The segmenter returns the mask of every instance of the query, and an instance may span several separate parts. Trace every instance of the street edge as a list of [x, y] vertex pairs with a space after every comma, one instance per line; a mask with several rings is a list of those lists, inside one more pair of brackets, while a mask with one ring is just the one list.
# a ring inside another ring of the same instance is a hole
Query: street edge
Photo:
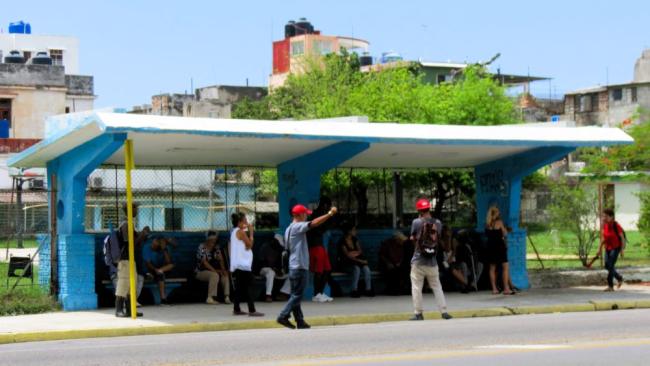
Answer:
[[[22, 343], [27, 342], [64, 340], [92, 338], [172, 334], [180, 333], [262, 329], [282, 327], [273, 320], [260, 320], [262, 321], [238, 322], [200, 323], [193, 323], [157, 326], [131, 327], [104, 329], [91, 329], [56, 331], [15, 333], [0, 334], [0, 344]], [[541, 306], [502, 307], [448, 311], [455, 318], [469, 318], [537, 314], [603, 311], [634, 309], [650, 309], [650, 300], [613, 300], [611, 301], [591, 301], [587, 303], [583, 303]], [[315, 317], [306, 319], [314, 326], [330, 326], [405, 321], [413, 314], [409, 313], [389, 313], [386, 314], [350, 315]], [[439, 312], [426, 312], [424, 315], [425, 319], [442, 319]]]

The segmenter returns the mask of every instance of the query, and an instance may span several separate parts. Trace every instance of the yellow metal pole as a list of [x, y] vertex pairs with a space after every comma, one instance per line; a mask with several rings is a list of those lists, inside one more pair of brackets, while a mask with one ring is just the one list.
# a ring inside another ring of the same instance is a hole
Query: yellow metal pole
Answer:
[[133, 144], [132, 140], [125, 140], [125, 166], [126, 184], [127, 206], [128, 234], [129, 266], [130, 309], [132, 319], [136, 319], [137, 315], [136, 302], [137, 304], [136, 289], [136, 270], [134, 258], [134, 239], [133, 201], [132, 194], [131, 171], [134, 167]]

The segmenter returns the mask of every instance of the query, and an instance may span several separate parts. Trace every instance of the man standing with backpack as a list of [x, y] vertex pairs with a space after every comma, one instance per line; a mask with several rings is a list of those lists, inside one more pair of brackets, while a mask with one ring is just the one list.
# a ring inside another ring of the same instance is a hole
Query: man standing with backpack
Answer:
[[[304, 317], [301, 308], [301, 302], [304, 291], [307, 284], [309, 267], [310, 263], [309, 256], [309, 251], [306, 233], [311, 229], [320, 226], [332, 217], [337, 213], [336, 207], [331, 207], [329, 212], [311, 221], [307, 221], [307, 217], [313, 213], [303, 205], [297, 204], [290, 210], [293, 217], [293, 221], [287, 228], [285, 232], [285, 244], [289, 254], [289, 277], [291, 289], [291, 295], [287, 303], [277, 318], [278, 323], [290, 329], [307, 329], [311, 326], [304, 321]], [[297, 325], [292, 324], [289, 318], [292, 312]]]
[[[120, 226], [118, 235], [120, 244], [120, 259], [117, 266], [117, 283], [115, 293], [116, 298], [115, 303], [116, 317], [131, 317], [131, 310], [130, 301], [137, 301], [137, 299], [128, 299], [130, 285], [129, 264], [128, 235], [128, 224], [125, 220]], [[142, 247], [147, 238], [150, 233], [150, 229], [147, 225], [141, 232], [134, 231], [134, 260], [138, 268], [138, 273], [142, 272], [141, 268], [142, 264]], [[137, 205], [133, 204], [133, 211], [134, 223], [137, 216]], [[136, 316], [142, 316], [142, 313], [137, 311]], [[126, 205], [123, 210], [126, 212]]]
[[442, 230], [442, 225], [440, 221], [432, 217], [430, 211], [430, 202], [426, 199], [421, 199], [416, 202], [416, 208], [420, 216], [412, 221], [410, 238], [415, 244], [415, 248], [413, 256], [411, 260], [411, 271], [410, 275], [412, 286], [412, 296], [414, 308], [414, 316], [409, 320], [423, 320], [422, 292], [425, 277], [433, 291], [438, 307], [443, 319], [449, 319], [453, 318], [447, 312], [445, 298], [439, 278], [439, 274], [435, 251], [438, 251], [439, 236]]
[[614, 277], [617, 281], [617, 288], [621, 287], [624, 281], [622, 276], [616, 271], [615, 267], [618, 257], [623, 254], [625, 243], [627, 239], [624, 231], [617, 221], [615, 221], [614, 211], [611, 209], [604, 209], [602, 217], [603, 222], [602, 229], [602, 241], [599, 247], [597, 258], [601, 255], [603, 247], [605, 247], [605, 266], [608, 272], [607, 280], [608, 286], [605, 290], [607, 292], [614, 291]]

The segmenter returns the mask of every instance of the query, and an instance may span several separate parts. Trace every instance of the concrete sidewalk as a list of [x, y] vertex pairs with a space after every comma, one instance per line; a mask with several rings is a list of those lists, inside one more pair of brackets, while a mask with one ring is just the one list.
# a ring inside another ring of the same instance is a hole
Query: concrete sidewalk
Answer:
[[[275, 319], [284, 303], [279, 302], [269, 303], [257, 303], [258, 310], [267, 314], [264, 318], [250, 318], [246, 316], [232, 316], [232, 305], [182, 304], [167, 307], [157, 306], [143, 307], [144, 317], [136, 320], [115, 317], [112, 309], [101, 309], [96, 311], [60, 312], [0, 318], [0, 343], [94, 337], [243, 329], [267, 328], [276, 326]], [[456, 317], [502, 316], [519, 314], [588, 311], [639, 308], [650, 308], [650, 286], [638, 285], [625, 285], [619, 292], [603, 292], [603, 287], [579, 287], [560, 289], [535, 289], [519, 293], [513, 296], [495, 295], [485, 292], [467, 294], [447, 293], [448, 311]], [[410, 296], [391, 297], [380, 296], [373, 298], [339, 298], [331, 303], [319, 304], [306, 301], [303, 308], [307, 318], [313, 325], [331, 325], [406, 320], [410, 315], [412, 308]], [[425, 294], [425, 317], [430, 319], [439, 317], [432, 294]]]

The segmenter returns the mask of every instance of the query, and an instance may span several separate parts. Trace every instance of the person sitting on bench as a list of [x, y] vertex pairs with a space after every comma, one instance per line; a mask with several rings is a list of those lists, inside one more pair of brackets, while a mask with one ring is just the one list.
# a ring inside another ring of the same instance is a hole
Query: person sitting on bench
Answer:
[[356, 298], [361, 296], [358, 286], [361, 274], [363, 271], [365, 290], [365, 296], [373, 297], [371, 278], [371, 272], [368, 265], [368, 261], [363, 254], [361, 246], [357, 237], [356, 225], [352, 223], [345, 223], [342, 225], [343, 235], [339, 243], [339, 247], [341, 255], [342, 267], [353, 274], [351, 297]]
[[229, 282], [230, 284], [229, 274], [226, 268], [223, 256], [220, 249], [217, 244], [218, 234], [214, 231], [208, 231], [206, 241], [198, 246], [196, 255], [197, 263], [195, 270], [195, 278], [200, 281], [204, 282], [208, 282], [208, 292], [206, 302], [208, 304], [218, 304], [217, 299], [219, 285], [221, 282], [224, 292], [224, 303], [230, 304], [230, 291]]
[[379, 269], [386, 284], [386, 294], [393, 296], [410, 294], [410, 259], [412, 255], [413, 245], [405, 234], [397, 230], [393, 236], [382, 242], [379, 252]]
[[145, 246], [143, 253], [144, 269], [158, 284], [161, 301], [161, 305], [169, 305], [166, 294], [165, 287], [165, 273], [171, 271], [174, 267], [171, 257], [167, 249], [168, 244], [170, 244], [171, 240], [163, 237], [154, 237], [150, 244]]
[[259, 268], [259, 275], [265, 278], [265, 302], [273, 302], [273, 290], [275, 279], [284, 279], [283, 284], [279, 292], [284, 295], [284, 299], [280, 299], [285, 301], [290, 293], [290, 285], [288, 275], [282, 272], [282, 254], [284, 246], [284, 237], [280, 234], [275, 234], [273, 239], [263, 244], [260, 250], [256, 267]]

